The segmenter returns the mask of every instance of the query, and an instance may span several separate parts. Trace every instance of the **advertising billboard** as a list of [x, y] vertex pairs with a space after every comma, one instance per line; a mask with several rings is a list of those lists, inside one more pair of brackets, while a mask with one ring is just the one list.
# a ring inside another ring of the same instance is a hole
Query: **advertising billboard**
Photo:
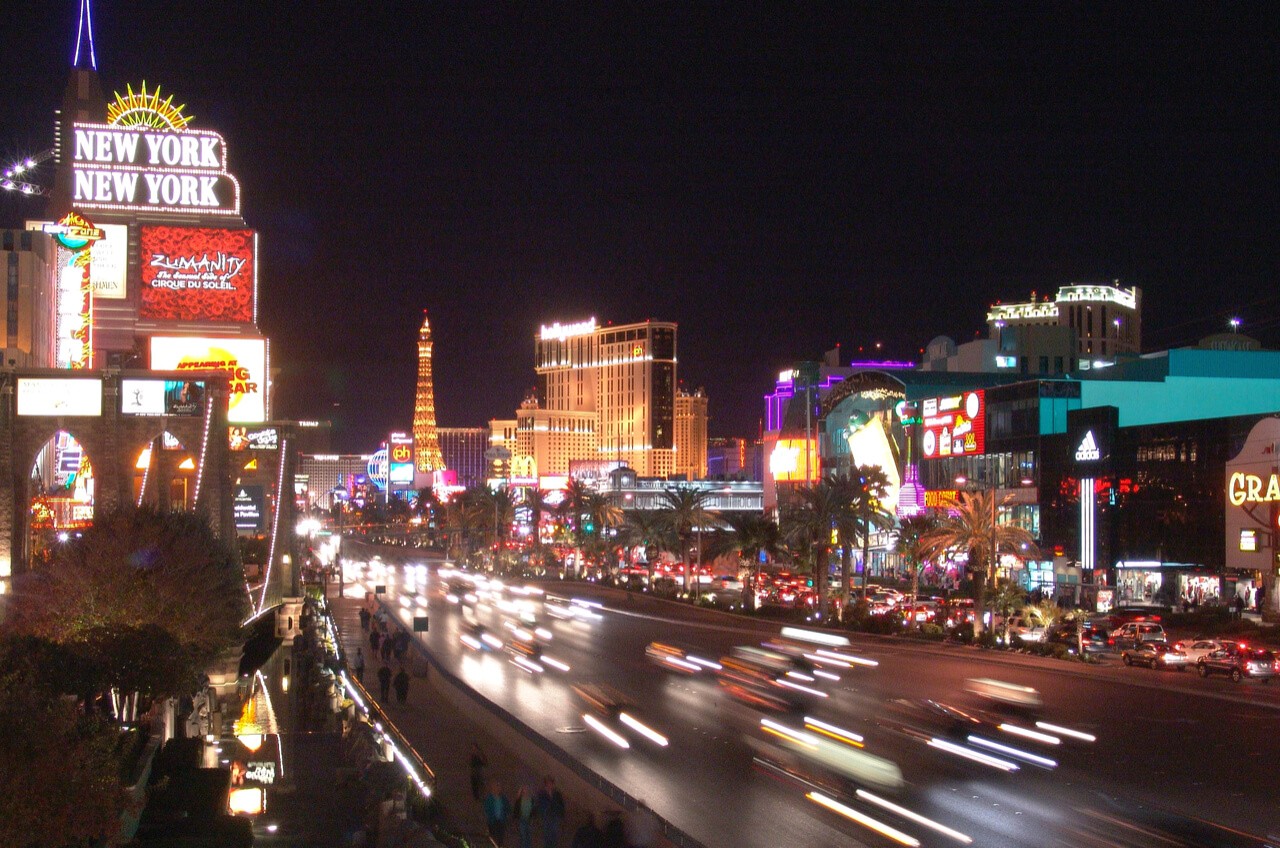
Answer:
[[[99, 224], [98, 228], [103, 232], [103, 237], [94, 243], [90, 268], [90, 283], [93, 299], [124, 299], [126, 295], [126, 286], [128, 251], [128, 229], [127, 225]], [[26, 230], [42, 231], [54, 222], [40, 221], [27, 221], [25, 225]]]
[[17, 381], [17, 415], [22, 416], [100, 416], [102, 412], [102, 380], [93, 378], [30, 378], [20, 377]]
[[186, 129], [176, 130], [77, 122], [73, 126], [70, 152], [72, 172], [72, 202], [76, 208], [134, 212], [140, 211], [235, 216], [240, 215], [240, 189], [235, 177], [226, 172], [226, 146], [217, 132]]
[[264, 339], [241, 338], [179, 337], [156, 336], [151, 338], [150, 367], [155, 370], [172, 371], [225, 371], [229, 377], [228, 422], [234, 424], [261, 424], [266, 418], [266, 343]]
[[262, 532], [265, 527], [265, 498], [264, 485], [241, 485], [236, 487], [233, 499], [233, 515], [237, 530], [248, 531], [254, 533]]
[[254, 428], [250, 427], [234, 427], [229, 427], [229, 448], [233, 451], [277, 450], [279, 446], [279, 431], [273, 427]]
[[817, 443], [814, 439], [802, 439], [779, 439], [769, 458], [770, 472], [776, 482], [813, 482], [819, 479], [821, 474]]
[[414, 481], [413, 452], [413, 437], [403, 433], [392, 433], [388, 439], [389, 477], [391, 485], [412, 485]]
[[956, 395], [925, 399], [920, 404], [922, 421], [921, 450], [923, 458], [930, 459], [981, 454], [985, 452], [985, 395], [981, 389]]
[[140, 271], [140, 318], [153, 320], [209, 321], [235, 323], [253, 322], [256, 291], [256, 235], [253, 230], [165, 226], [141, 226], [139, 230]]
[[181, 416], [194, 416], [201, 414], [206, 385], [201, 381], [135, 379], [121, 379], [121, 412], [126, 415]]

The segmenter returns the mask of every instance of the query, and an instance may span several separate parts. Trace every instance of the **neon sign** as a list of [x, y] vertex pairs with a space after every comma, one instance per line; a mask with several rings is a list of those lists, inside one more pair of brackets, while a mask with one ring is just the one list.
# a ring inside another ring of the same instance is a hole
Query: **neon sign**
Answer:
[[72, 154], [72, 202], [83, 208], [133, 211], [138, 209], [186, 213], [240, 215], [240, 184], [226, 171], [226, 144], [218, 133], [202, 130], [160, 131], [148, 126], [121, 126], [78, 122], [73, 125]]
[[177, 131], [184, 130], [192, 118], [181, 113], [185, 105], [172, 106], [173, 95], [164, 100], [160, 99], [160, 86], [156, 87], [152, 93], [148, 94], [145, 80], [138, 93], [132, 91], [131, 85], [126, 86], [126, 95], [115, 92], [115, 101], [107, 105], [107, 120], [110, 125], [125, 127], [139, 127]]
[[55, 309], [56, 317], [55, 364], [60, 368], [87, 369], [92, 367], [92, 292], [91, 265], [93, 244], [103, 238], [104, 232], [76, 212], [71, 212], [55, 224], [45, 225], [43, 230], [54, 235], [61, 248], [60, 255], [68, 255], [68, 261], [59, 268]]
[[1257, 475], [1240, 472], [1235, 472], [1230, 475], [1228, 482], [1228, 500], [1234, 506], [1241, 506], [1247, 503], [1268, 503], [1280, 501], [1280, 476], [1273, 472], [1265, 480]]
[[556, 322], [551, 325], [541, 325], [540, 330], [540, 340], [552, 340], [563, 341], [569, 338], [593, 333], [597, 327], [594, 317], [584, 321], [568, 324], [563, 324]]
[[922, 446], [922, 456], [927, 459], [955, 456], [977, 455], [985, 452], [985, 397], [982, 389], [953, 396], [927, 399], [921, 402], [921, 415], [923, 419]]

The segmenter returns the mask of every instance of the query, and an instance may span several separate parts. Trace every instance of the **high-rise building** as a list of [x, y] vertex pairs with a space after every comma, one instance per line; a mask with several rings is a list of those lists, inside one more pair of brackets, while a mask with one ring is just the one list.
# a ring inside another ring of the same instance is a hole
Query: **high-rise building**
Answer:
[[445, 467], [456, 473], [458, 485], [469, 487], [482, 483], [486, 475], [485, 452], [488, 447], [490, 431], [486, 428], [453, 428], [441, 427], [437, 429], [440, 448]]
[[674, 428], [675, 453], [673, 473], [694, 481], [707, 477], [708, 463], [708, 399], [703, 389], [699, 388], [693, 393], [678, 391], [675, 397]]
[[418, 344], [418, 372], [413, 422], [414, 458], [416, 473], [423, 475], [447, 468], [442, 455], [437, 428], [434, 397], [432, 361], [433, 355], [433, 342], [428, 317], [424, 308], [423, 322], [420, 330]]
[[6, 319], [0, 337], [3, 341], [3, 364], [21, 367], [51, 367], [54, 363], [54, 300], [57, 253], [51, 235], [25, 230], [2, 230], [0, 234], [0, 268], [4, 281], [0, 302]]
[[623, 462], [642, 476], [669, 476], [673, 471], [675, 453], [674, 428], [676, 372], [676, 323], [651, 321], [630, 324], [598, 326], [593, 318], [576, 324], [542, 326], [536, 340], [536, 369], [539, 379], [538, 394], [541, 408], [554, 412], [596, 412], [598, 441], [596, 458]]
[[539, 477], [569, 474], [571, 461], [597, 457], [599, 441], [597, 431], [598, 417], [595, 412], [542, 410], [534, 397], [525, 401], [517, 412], [517, 434], [514, 462], [514, 475], [520, 477]]
[[489, 444], [485, 452], [486, 476], [497, 478], [507, 478], [513, 476], [528, 476], [513, 473], [513, 461], [517, 453], [517, 433], [518, 421], [514, 419], [491, 419], [489, 423]]

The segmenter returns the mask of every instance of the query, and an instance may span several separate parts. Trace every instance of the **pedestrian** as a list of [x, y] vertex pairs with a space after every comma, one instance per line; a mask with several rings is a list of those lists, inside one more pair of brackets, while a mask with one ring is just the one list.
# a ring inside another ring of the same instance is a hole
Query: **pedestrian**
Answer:
[[390, 633], [385, 633], [381, 641], [380, 648], [381, 658], [383, 662], [390, 662], [392, 655], [392, 650], [394, 646], [394, 641], [395, 635]]
[[401, 666], [393, 681], [397, 700], [401, 705], [406, 704], [410, 681], [409, 676], [403, 666]]
[[593, 814], [589, 815], [587, 819], [574, 833], [571, 844], [571, 848], [603, 848], [604, 834], [596, 824]]
[[365, 659], [363, 653], [362, 648], [358, 647], [357, 652], [352, 665], [356, 678], [359, 682], [363, 683], [364, 679], [365, 666]]
[[379, 650], [381, 635], [377, 627], [373, 627], [370, 631], [369, 638], [369, 642], [372, 650], [376, 655]]
[[527, 785], [521, 785], [513, 802], [513, 816], [517, 825], [519, 848], [533, 848], [533, 837], [532, 828], [535, 809], [534, 798], [534, 793]]
[[1263, 611], [1263, 606], [1265, 595], [1265, 591], [1264, 586], [1260, 585], [1256, 587], [1254, 597], [1255, 611], [1261, 614]]
[[392, 673], [390, 668], [387, 664], [383, 663], [377, 672], [378, 676], [380, 691], [380, 700], [384, 702], [388, 700], [390, 687], [392, 679]]
[[483, 810], [490, 835], [499, 846], [503, 844], [508, 819], [510, 815], [510, 803], [502, 793], [500, 783], [495, 780], [490, 783], [489, 792], [483, 799]]
[[656, 816], [643, 801], [639, 801], [635, 810], [627, 814], [624, 820], [624, 827], [628, 848], [651, 848], [656, 844], [659, 830], [659, 823]]
[[369, 612], [365, 607], [361, 607], [358, 612], [361, 629], [366, 632], [369, 630], [370, 622], [370, 616]]
[[485, 784], [485, 773], [487, 766], [487, 762], [478, 743], [472, 741], [470, 756], [470, 778], [472, 795], [475, 800], [479, 801]]
[[565, 799], [556, 786], [554, 779], [550, 776], [545, 776], [543, 783], [543, 787], [538, 793], [536, 799], [537, 812], [542, 821], [543, 837], [544, 848], [556, 848], [559, 840], [559, 835], [565, 812]]
[[1242, 594], [1237, 593], [1234, 600], [1234, 605], [1237, 619], [1241, 619], [1245, 608], [1245, 602]]

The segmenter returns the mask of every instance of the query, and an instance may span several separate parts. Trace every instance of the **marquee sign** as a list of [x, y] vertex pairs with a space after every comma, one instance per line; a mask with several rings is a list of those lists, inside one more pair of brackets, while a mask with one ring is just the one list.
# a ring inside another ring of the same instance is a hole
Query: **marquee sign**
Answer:
[[414, 479], [413, 458], [413, 437], [404, 433], [397, 432], [390, 435], [388, 440], [389, 472], [390, 484], [411, 485]]
[[985, 396], [982, 389], [952, 396], [925, 399], [921, 402], [922, 432], [922, 457], [928, 459], [985, 454]]
[[143, 226], [138, 229], [141, 273], [140, 315], [143, 319], [250, 323], [254, 320], [256, 287], [256, 236], [253, 230], [160, 226]]
[[78, 122], [73, 124], [72, 153], [72, 203], [80, 208], [128, 211], [151, 211], [238, 216], [240, 212], [240, 189], [235, 177], [226, 171], [226, 145], [219, 133], [203, 130], [162, 131], [150, 128]]

